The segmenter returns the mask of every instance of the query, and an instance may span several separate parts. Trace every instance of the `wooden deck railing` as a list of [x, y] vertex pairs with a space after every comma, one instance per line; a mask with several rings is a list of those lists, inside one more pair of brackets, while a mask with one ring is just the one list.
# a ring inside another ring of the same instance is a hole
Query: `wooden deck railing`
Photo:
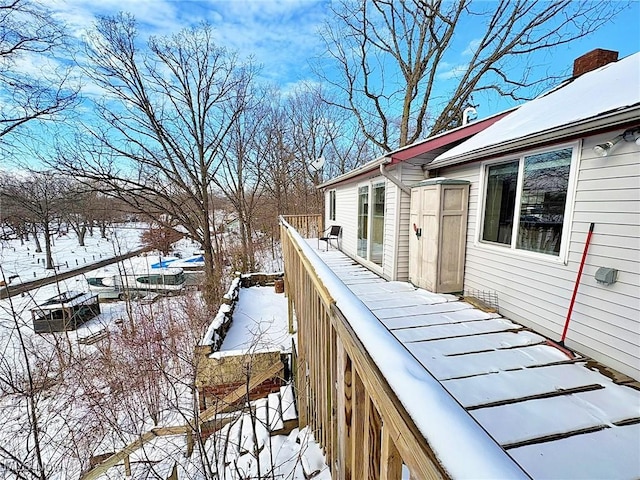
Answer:
[[334, 479], [401, 479], [403, 462], [410, 469], [412, 479], [427, 479], [446, 478], [447, 474], [435, 459], [433, 452], [352, 329], [349, 322], [335, 303], [329, 291], [320, 279], [308, 257], [302, 250], [300, 235], [293, 231], [293, 225], [281, 218], [281, 238], [285, 264], [285, 286], [291, 307], [295, 308], [298, 325], [298, 341], [296, 375], [297, 396], [300, 427], [310, 426], [323, 449]]
[[281, 218], [297, 231], [299, 234], [305, 238], [319, 238], [324, 229], [323, 224], [323, 216], [320, 214], [311, 214], [307, 215], [290, 215], [282, 216]]

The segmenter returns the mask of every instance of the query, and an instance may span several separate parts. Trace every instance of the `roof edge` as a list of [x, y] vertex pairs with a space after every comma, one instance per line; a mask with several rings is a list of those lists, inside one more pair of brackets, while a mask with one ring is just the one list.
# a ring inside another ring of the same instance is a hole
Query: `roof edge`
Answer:
[[[469, 137], [488, 127], [513, 111], [520, 107], [516, 106], [502, 111], [485, 118], [440, 133], [436, 135], [419, 140], [409, 145], [404, 146], [391, 151], [350, 171], [317, 185], [316, 189], [323, 189], [371, 172], [378, 169], [380, 165], [390, 163], [394, 165], [410, 159], [418, 154], [408, 152], [424, 144], [440, 140], [447, 136], [459, 133], [465, 130], [469, 130]], [[437, 145], [432, 148], [437, 148], [447, 143]]]
[[548, 130], [475, 150], [440, 161], [436, 158], [424, 168], [431, 170], [482, 159], [494, 155], [500, 155], [513, 150], [536, 146], [543, 142], [549, 142], [555, 140], [561, 141], [564, 137], [582, 135], [606, 128], [612, 130], [626, 123], [637, 121], [640, 114], [640, 103], [621, 110], [616, 110], [606, 114], [553, 128]]

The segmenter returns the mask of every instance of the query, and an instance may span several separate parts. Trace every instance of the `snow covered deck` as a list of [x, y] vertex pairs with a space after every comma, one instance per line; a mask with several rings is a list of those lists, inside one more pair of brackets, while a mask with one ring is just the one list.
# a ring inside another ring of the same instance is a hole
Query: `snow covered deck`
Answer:
[[[434, 294], [406, 283], [385, 281], [337, 250], [316, 252], [347, 287], [353, 292], [408, 350], [484, 428], [528, 474], [535, 478], [640, 478], [640, 391], [616, 383], [588, 365], [585, 358], [570, 359], [563, 351], [547, 344], [545, 338], [495, 314], [485, 313], [449, 295]], [[399, 396], [408, 392], [397, 392]]]
[[[447, 476], [472, 478], [522, 475], [537, 478], [640, 478], [640, 391], [618, 383], [598, 371], [598, 366], [587, 358], [573, 358], [546, 342], [545, 338], [496, 314], [485, 313], [449, 295], [434, 294], [402, 282], [387, 282], [337, 250], [318, 251], [316, 239], [309, 239], [300, 246], [338, 308], [349, 323], [428, 443]], [[446, 399], [430, 379], [434, 380], [451, 396]], [[492, 442], [507, 454], [502, 456], [491, 447]], [[452, 398], [462, 408], [458, 409], [448, 403]], [[294, 234], [293, 240], [300, 242], [301, 238]], [[416, 361], [423, 371], [415, 370]], [[515, 469], [509, 472], [509, 460]]]

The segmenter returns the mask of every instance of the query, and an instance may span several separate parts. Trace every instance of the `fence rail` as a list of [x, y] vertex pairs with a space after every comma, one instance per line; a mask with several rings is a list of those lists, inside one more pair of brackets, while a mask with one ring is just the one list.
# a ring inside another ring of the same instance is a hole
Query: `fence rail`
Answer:
[[305, 238], [318, 238], [323, 231], [323, 218], [321, 214], [311, 214], [307, 215], [288, 215], [280, 217], [285, 221], [301, 235]]
[[[299, 241], [300, 236], [309, 237], [305, 231], [293, 234], [294, 224], [288, 223], [289, 217], [281, 217], [281, 239], [285, 265], [285, 283], [290, 304], [295, 309], [298, 326], [298, 340], [296, 374], [296, 390], [300, 427], [310, 426], [323, 449], [333, 478], [358, 480], [363, 479], [401, 479], [403, 463], [410, 469], [412, 479], [436, 479], [448, 477], [424, 438], [361, 343], [347, 320], [318, 276], [311, 262], [304, 253]], [[305, 221], [296, 216], [298, 224], [307, 225], [314, 220]]]

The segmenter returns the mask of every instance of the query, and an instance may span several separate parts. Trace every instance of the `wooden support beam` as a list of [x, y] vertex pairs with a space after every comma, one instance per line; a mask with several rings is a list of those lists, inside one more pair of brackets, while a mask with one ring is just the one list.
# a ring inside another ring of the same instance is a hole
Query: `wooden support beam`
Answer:
[[284, 278], [285, 280], [285, 289], [287, 296], [287, 302], [288, 310], [287, 308], [288, 322], [288, 328], [289, 334], [295, 334], [294, 325], [294, 308], [293, 299], [290, 288], [289, 284], [289, 280], [286, 274]]
[[448, 476], [428, 446], [426, 441], [376, 365], [340, 310], [334, 305], [332, 309], [335, 330], [343, 343], [345, 350], [352, 360], [355, 372], [366, 372], [366, 375], [359, 376], [363, 384], [363, 388], [373, 396], [379, 409], [384, 422], [389, 424], [394, 432], [400, 432], [394, 442], [404, 461], [415, 476], [424, 480], [448, 478]]
[[346, 480], [352, 480], [351, 469], [351, 440], [352, 428], [351, 424], [352, 418], [352, 383], [351, 362], [345, 352], [338, 337], [336, 340], [336, 360], [337, 366], [336, 389], [336, 427], [337, 459], [332, 469], [332, 473], [335, 477]]
[[367, 461], [366, 466], [366, 478], [369, 480], [380, 480], [381, 450], [381, 436], [382, 422], [379, 414], [372, 400], [368, 399], [366, 409], [366, 420], [365, 424]]

